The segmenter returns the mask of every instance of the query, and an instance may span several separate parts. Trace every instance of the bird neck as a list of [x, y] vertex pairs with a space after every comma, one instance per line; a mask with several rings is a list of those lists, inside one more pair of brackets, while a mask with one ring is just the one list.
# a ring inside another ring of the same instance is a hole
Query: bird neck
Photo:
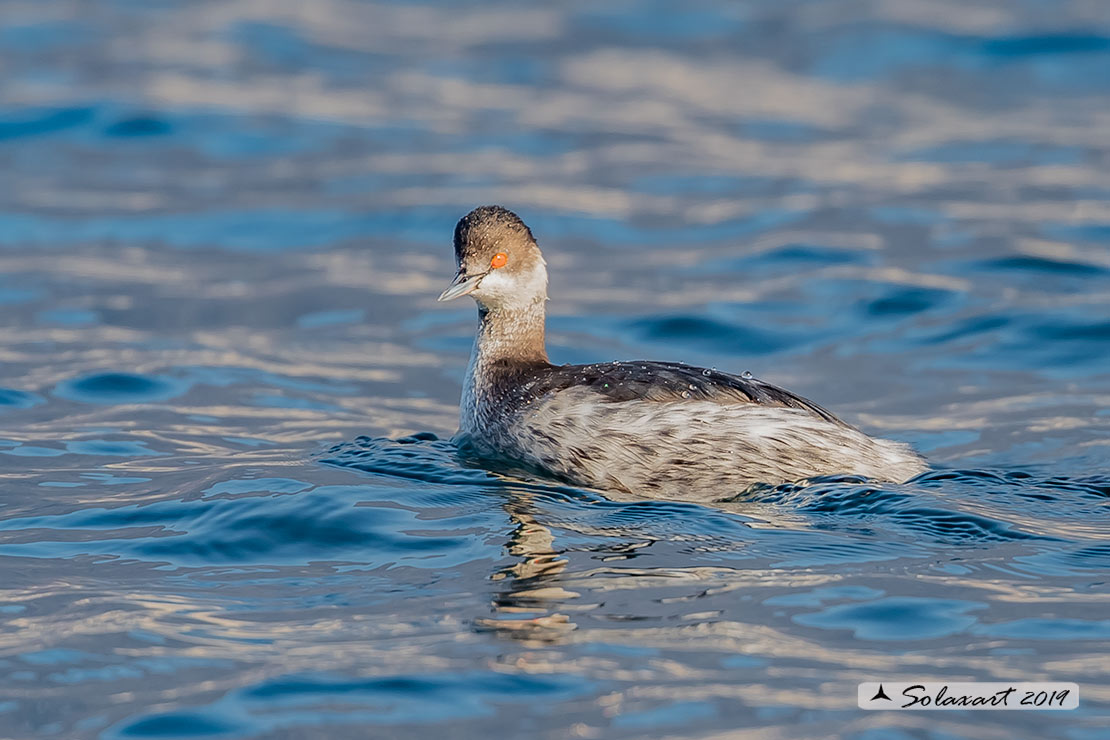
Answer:
[[548, 359], [545, 347], [545, 299], [539, 296], [535, 301], [524, 304], [516, 304], [511, 307], [490, 308], [479, 306], [480, 323], [475, 342], [474, 355], [477, 365], [486, 367], [500, 361], [515, 363], [547, 363]]

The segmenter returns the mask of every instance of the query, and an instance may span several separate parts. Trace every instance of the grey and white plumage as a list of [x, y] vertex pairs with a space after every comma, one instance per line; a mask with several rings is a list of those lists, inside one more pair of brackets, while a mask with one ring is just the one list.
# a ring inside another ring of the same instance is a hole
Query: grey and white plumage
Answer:
[[811, 401], [754, 378], [672, 363], [643, 361], [557, 366], [549, 363], [543, 338], [547, 279], [546, 266], [530, 230], [515, 214], [498, 206], [483, 206], [466, 215], [456, 226], [454, 243], [458, 274], [440, 300], [471, 294], [478, 303], [480, 321], [462, 395], [458, 441], [480, 454], [534, 467], [576, 484], [657, 498], [707, 500], [733, 495], [755, 483], [783, 483], [822, 475], [851, 474], [884, 481], [903, 481], [927, 469], [924, 460], [904, 443], [869, 437]]

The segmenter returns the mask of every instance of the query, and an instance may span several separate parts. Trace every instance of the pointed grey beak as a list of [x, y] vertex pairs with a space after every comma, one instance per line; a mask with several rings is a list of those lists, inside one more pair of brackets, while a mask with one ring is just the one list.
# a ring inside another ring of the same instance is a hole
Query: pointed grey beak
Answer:
[[460, 270], [448, 288], [440, 294], [437, 300], [441, 302], [448, 301], [473, 292], [487, 273], [483, 273], [471, 276], [469, 276]]

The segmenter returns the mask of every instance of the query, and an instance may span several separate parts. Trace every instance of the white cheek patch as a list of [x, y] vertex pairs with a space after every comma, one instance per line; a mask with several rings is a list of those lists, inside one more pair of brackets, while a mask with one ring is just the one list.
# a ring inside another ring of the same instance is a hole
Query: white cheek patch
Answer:
[[523, 309], [546, 297], [547, 276], [545, 268], [542, 263], [537, 263], [529, 273], [512, 275], [501, 269], [492, 270], [482, 280], [478, 288], [473, 294], [478, 301], [488, 308], [506, 310]]

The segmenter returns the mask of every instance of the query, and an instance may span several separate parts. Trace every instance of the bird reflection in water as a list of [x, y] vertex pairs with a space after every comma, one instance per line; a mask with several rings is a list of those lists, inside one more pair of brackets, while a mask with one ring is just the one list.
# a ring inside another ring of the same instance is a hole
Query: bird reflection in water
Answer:
[[[585, 573], [565, 573], [570, 563], [566, 549], [559, 548], [551, 529], [537, 520], [535, 500], [537, 492], [526, 489], [513, 489], [502, 507], [515, 525], [506, 548], [516, 562], [493, 573], [490, 579], [502, 585], [491, 602], [498, 617], [474, 620], [478, 630], [495, 632], [503, 636], [529, 643], [548, 643], [560, 641], [579, 627], [571, 618], [572, 613], [594, 610], [599, 604], [576, 602], [582, 594], [564, 587], [568, 576], [579, 580]], [[651, 544], [650, 538], [643, 540], [607, 543], [604, 547], [604, 555], [594, 556], [608, 562], [634, 557], [637, 551]]]
[[559, 578], [569, 563], [562, 550], [557, 549], [552, 531], [537, 521], [532, 512], [533, 493], [529, 491], [513, 491], [503, 507], [515, 526], [507, 546], [508, 552], [518, 561], [492, 574], [491, 579], [503, 585], [493, 599], [493, 607], [501, 617], [492, 619], [479, 619], [474, 623], [479, 630], [496, 632], [504, 636], [528, 642], [550, 642], [559, 640], [578, 627], [568, 615], [554, 611], [566, 607], [565, 601], [579, 598], [580, 594], [561, 587]]

